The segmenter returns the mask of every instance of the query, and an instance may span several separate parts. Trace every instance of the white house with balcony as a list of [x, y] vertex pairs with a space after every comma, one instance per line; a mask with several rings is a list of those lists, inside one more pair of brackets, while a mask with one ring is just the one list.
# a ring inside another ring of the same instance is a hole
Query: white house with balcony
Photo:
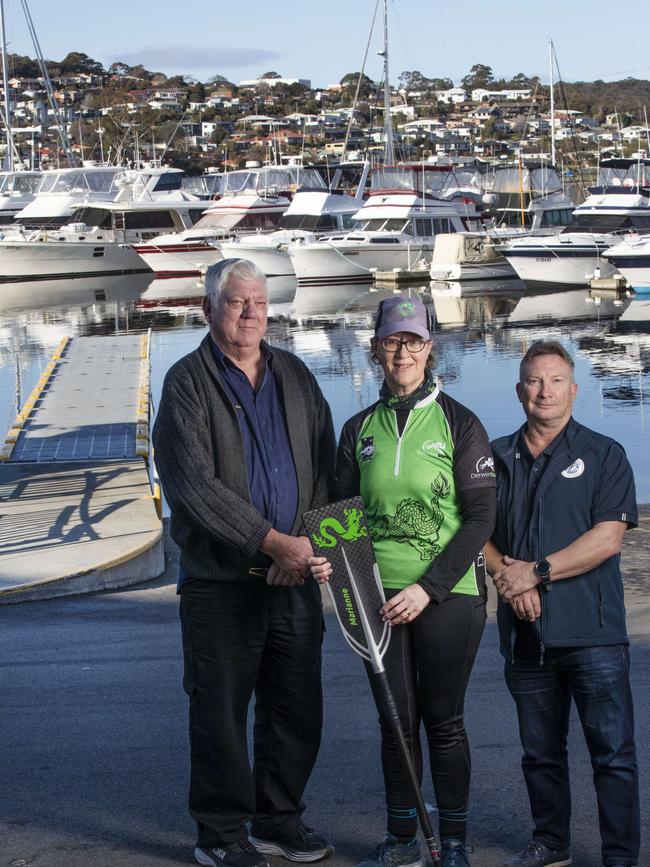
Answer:
[[517, 101], [530, 100], [532, 92], [530, 88], [518, 90], [511, 89], [501, 90], [490, 90], [483, 88], [477, 88], [472, 91], [471, 97], [474, 102], [489, 101], [493, 102], [500, 101]]
[[438, 102], [450, 104], [459, 104], [467, 101], [468, 97], [466, 91], [461, 87], [455, 87], [445, 90], [436, 90], [435, 95]]

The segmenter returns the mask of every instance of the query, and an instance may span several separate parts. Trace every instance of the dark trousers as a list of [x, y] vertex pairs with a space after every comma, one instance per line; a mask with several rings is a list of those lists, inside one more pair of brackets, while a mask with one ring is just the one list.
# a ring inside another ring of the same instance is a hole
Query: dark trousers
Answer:
[[[420, 727], [423, 722], [428, 742], [431, 772], [439, 814], [441, 836], [465, 840], [471, 766], [469, 745], [464, 722], [464, 699], [469, 678], [483, 632], [486, 617], [485, 602], [482, 598], [459, 594], [453, 594], [441, 604], [431, 602], [412, 623], [394, 628], [384, 662], [388, 678], [399, 712], [402, 727], [420, 780], [422, 776], [422, 759]], [[388, 816], [387, 830], [402, 838], [416, 835], [418, 819], [392, 731], [380, 716], [382, 765], [384, 774]], [[369, 674], [372, 687], [376, 690], [373, 677]], [[389, 598], [398, 591], [387, 591]]]
[[507, 685], [516, 703], [523, 751], [522, 767], [528, 791], [534, 825], [534, 838], [554, 849], [569, 847], [571, 807], [567, 746], [571, 698], [575, 702], [590, 755], [598, 805], [603, 864], [636, 864], [640, 842], [640, 816], [637, 761], [635, 748], [632, 698], [629, 679], [629, 654], [626, 645], [599, 647], [547, 649], [540, 666], [539, 655], [519, 657], [506, 662], [505, 671]]
[[[321, 653], [323, 623], [319, 589], [311, 579], [299, 588], [270, 587], [262, 579], [237, 583], [190, 581], [182, 585], [180, 609], [185, 669], [184, 686], [190, 700], [190, 732], [191, 756], [190, 811], [198, 826], [198, 845], [206, 847], [222, 846], [247, 837], [246, 823], [252, 819], [257, 833], [264, 834], [300, 816], [303, 810], [302, 795], [318, 753], [322, 724]], [[247, 714], [253, 691], [255, 695], [253, 768], [251, 772], [247, 746]]]

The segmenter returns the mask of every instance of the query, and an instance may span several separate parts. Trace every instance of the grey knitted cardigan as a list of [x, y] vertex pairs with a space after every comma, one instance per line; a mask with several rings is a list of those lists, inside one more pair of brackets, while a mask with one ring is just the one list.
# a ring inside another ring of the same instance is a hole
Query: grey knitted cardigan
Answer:
[[[181, 549], [181, 567], [189, 577], [222, 581], [247, 580], [250, 567], [268, 566], [270, 561], [258, 548], [272, 525], [251, 505], [242, 437], [233, 405], [226, 392], [211, 349], [209, 334], [199, 347], [172, 366], [166, 376], [153, 433], [155, 462], [171, 512], [171, 535]], [[284, 350], [272, 348], [274, 373], [285, 414], [298, 483], [298, 509], [292, 532], [296, 534], [301, 527], [303, 511], [328, 503], [333, 478], [335, 455], [335, 440], [330, 410], [313, 375], [297, 357]]]

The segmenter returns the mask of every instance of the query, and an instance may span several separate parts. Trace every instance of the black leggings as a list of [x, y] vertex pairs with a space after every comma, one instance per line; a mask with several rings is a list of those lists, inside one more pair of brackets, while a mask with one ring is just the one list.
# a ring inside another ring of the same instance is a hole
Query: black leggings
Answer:
[[[419, 779], [422, 779], [422, 754], [420, 740], [420, 723], [423, 722], [428, 741], [432, 779], [438, 806], [441, 838], [452, 837], [465, 841], [471, 764], [469, 746], [463, 718], [466, 688], [487, 617], [483, 598], [459, 594], [452, 594], [440, 604], [431, 602], [411, 624], [394, 627], [384, 663]], [[417, 816], [390, 727], [380, 718], [382, 767], [384, 775], [388, 816], [387, 830], [402, 840], [411, 839], [417, 833]], [[374, 680], [368, 668], [372, 687], [377, 699]], [[388, 590], [385, 595], [389, 598], [397, 592]]]

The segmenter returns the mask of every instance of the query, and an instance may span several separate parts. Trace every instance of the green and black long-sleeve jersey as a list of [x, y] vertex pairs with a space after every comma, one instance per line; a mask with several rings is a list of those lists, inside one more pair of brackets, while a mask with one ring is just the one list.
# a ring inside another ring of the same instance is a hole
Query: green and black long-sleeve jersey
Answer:
[[397, 589], [418, 581], [437, 603], [451, 593], [485, 595], [485, 566], [482, 547], [492, 533], [495, 516], [495, 485], [494, 464], [486, 432], [474, 414], [437, 388], [434, 392], [415, 406], [401, 425], [400, 413], [378, 402], [351, 418], [344, 426], [338, 447], [336, 493], [337, 499], [360, 494], [364, 501], [382, 581], [385, 587]]

